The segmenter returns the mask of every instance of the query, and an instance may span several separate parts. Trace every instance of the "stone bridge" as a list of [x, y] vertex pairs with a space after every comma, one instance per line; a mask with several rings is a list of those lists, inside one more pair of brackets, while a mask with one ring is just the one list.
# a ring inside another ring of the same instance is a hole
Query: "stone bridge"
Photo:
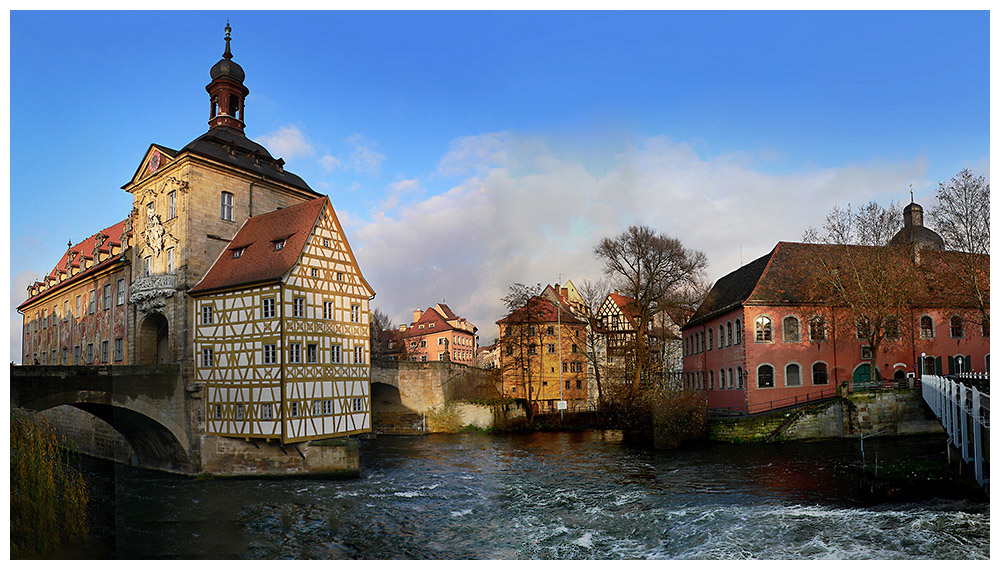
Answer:
[[106, 422], [125, 439], [135, 454], [134, 460], [139, 466], [175, 472], [190, 473], [200, 471], [200, 439], [191, 431], [197, 417], [195, 402], [200, 403], [199, 394], [187, 394], [177, 364], [109, 366], [11, 366], [11, 405], [32, 412], [40, 412], [61, 406], [69, 406], [86, 412]]

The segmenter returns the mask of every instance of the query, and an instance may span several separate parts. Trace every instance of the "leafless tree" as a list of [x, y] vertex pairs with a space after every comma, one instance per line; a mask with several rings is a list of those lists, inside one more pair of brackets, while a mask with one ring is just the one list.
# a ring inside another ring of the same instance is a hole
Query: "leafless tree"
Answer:
[[598, 402], [603, 403], [604, 398], [603, 394], [602, 377], [606, 364], [606, 351], [605, 340], [599, 330], [597, 315], [602, 303], [610, 291], [610, 285], [606, 280], [590, 281], [584, 280], [578, 289], [579, 293], [585, 304], [585, 318], [588, 324], [585, 350], [590, 367], [594, 370], [594, 378], [598, 393]]
[[533, 402], [539, 398], [540, 388], [533, 385], [534, 372], [532, 352], [537, 351], [541, 344], [538, 340], [541, 317], [541, 308], [538, 301], [542, 288], [540, 284], [530, 285], [516, 283], [510, 286], [508, 294], [502, 299], [508, 311], [507, 316], [501, 320], [503, 329], [498, 340], [500, 355], [501, 384], [510, 383], [520, 386], [527, 402], [527, 412], [530, 419], [533, 413]]
[[381, 341], [383, 333], [394, 328], [391, 317], [380, 309], [376, 308], [370, 312], [369, 325], [371, 355], [376, 358], [385, 356]]
[[[680, 240], [665, 235], [645, 226], [631, 226], [619, 235], [602, 239], [593, 252], [604, 264], [604, 271], [623, 295], [633, 298], [636, 305], [636, 322], [638, 331], [645, 331], [652, 316], [671, 307], [683, 306], [691, 298], [691, 289], [698, 284], [705, 270], [707, 257], [702, 252], [685, 248]], [[636, 390], [641, 384], [645, 362], [648, 358], [644, 334], [636, 334], [635, 363], [632, 385]]]
[[981, 324], [988, 318], [989, 306], [989, 277], [988, 256], [990, 252], [990, 234], [989, 183], [983, 175], [977, 176], [965, 168], [946, 183], [940, 183], [936, 193], [937, 204], [930, 210], [929, 217], [935, 229], [943, 238], [947, 248], [956, 254], [943, 256], [950, 274], [956, 279], [957, 283], [973, 300], [978, 310]]
[[847, 309], [838, 323], [835, 310], [833, 327], [853, 331], [859, 339], [866, 340], [870, 348], [870, 367], [876, 378], [881, 373], [877, 365], [880, 348], [902, 340], [913, 325], [910, 311], [916, 290], [917, 276], [909, 247], [905, 245], [889, 245], [890, 240], [902, 225], [901, 211], [897, 204], [882, 206], [873, 201], [854, 211], [849, 203], [846, 208], [835, 207], [828, 213], [823, 229], [808, 228], [803, 241], [826, 245], [822, 249], [812, 250], [807, 264], [812, 274], [806, 276], [811, 288], [809, 293], [815, 301]]

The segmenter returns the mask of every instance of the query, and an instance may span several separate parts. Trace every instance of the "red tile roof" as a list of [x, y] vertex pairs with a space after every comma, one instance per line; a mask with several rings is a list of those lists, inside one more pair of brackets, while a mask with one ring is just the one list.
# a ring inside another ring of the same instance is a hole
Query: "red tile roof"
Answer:
[[[119, 246], [122, 242], [127, 219], [100, 231], [68, 249], [53, 269], [42, 281], [48, 278], [58, 279], [60, 273], [66, 273], [68, 268], [72, 267], [79, 268], [80, 264], [75, 261], [70, 261], [71, 253], [75, 254], [74, 260], [84, 258], [93, 259], [92, 255], [99, 235], [104, 236], [104, 244], [112, 242]], [[31, 297], [18, 306], [18, 309], [47, 296], [87, 277], [114, 263], [119, 258], [117, 256], [108, 259], [54, 285], [37, 295]], [[101, 251], [108, 252], [106, 248], [100, 247]]]
[[[195, 294], [220, 289], [280, 280], [294, 266], [305, 246], [312, 230], [329, 200], [325, 196], [299, 204], [247, 219], [240, 229], [206, 274], [188, 293]], [[283, 239], [287, 241], [281, 250], [275, 251], [275, 242]], [[244, 249], [239, 258], [233, 258], [233, 250]]]
[[587, 323], [574, 315], [561, 302], [559, 307], [549, 299], [540, 296], [530, 297], [526, 306], [517, 309], [496, 323], [499, 324], [523, 324], [546, 323], [555, 323], [559, 321], [568, 324], [585, 324]]

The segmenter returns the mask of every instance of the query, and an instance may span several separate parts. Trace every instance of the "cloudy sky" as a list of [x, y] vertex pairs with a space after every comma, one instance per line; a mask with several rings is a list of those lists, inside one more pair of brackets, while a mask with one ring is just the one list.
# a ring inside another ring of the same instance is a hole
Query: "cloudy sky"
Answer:
[[14, 12], [10, 20], [10, 335], [11, 359], [19, 359], [21, 317], [12, 309], [25, 298], [25, 286], [49, 271], [66, 247], [126, 217], [132, 197], [119, 188], [131, 177], [150, 142], [178, 149], [207, 130], [209, 68], [221, 57], [226, 17], [233, 23], [233, 53], [247, 74], [246, 132], [319, 191], [330, 195], [380, 307], [398, 323], [410, 321], [410, 311], [442, 301], [479, 326], [483, 344], [492, 341], [508, 284], [595, 280], [602, 275], [592, 252], [595, 242], [632, 224], [647, 224], [707, 254], [713, 280], [768, 252], [778, 240], [796, 241], [835, 204], [908, 199], [909, 186], [927, 208], [935, 186], [965, 167], [989, 175], [989, 18], [986, 12], [940, 13], [727, 13], [414, 13]]

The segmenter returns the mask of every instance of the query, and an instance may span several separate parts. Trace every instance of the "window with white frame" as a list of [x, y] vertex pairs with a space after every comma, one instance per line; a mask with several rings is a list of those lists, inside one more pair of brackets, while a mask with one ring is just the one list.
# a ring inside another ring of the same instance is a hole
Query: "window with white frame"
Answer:
[[281, 240], [276, 240], [272, 243], [274, 243], [274, 251], [280, 251], [284, 248], [286, 241], [285, 239], [279, 239]]
[[270, 365], [276, 364], [276, 344], [263, 344], [263, 364]]
[[713, 332], [714, 328], [708, 328], [707, 333], [706, 351], [712, 351], [714, 344]]
[[334, 344], [331, 348], [331, 363], [337, 364], [341, 363], [342, 359], [342, 347], [338, 344]]
[[351, 322], [357, 323], [360, 322], [360, 305], [351, 305]]
[[727, 388], [729, 389], [733, 389], [734, 387], [734, 380], [733, 369], [729, 367], [727, 377]]
[[290, 407], [290, 415], [293, 417], [298, 417], [299, 415], [299, 403], [297, 402], [291, 402]]
[[222, 406], [221, 404], [215, 404], [213, 407], [213, 418], [216, 419], [222, 419], [223, 417]]
[[228, 192], [221, 192], [221, 211], [220, 216], [223, 221], [233, 221], [233, 213], [234, 195]]
[[289, 343], [289, 356], [288, 363], [301, 363], [301, 343]]
[[763, 364], [757, 367], [757, 388], [774, 388], [774, 370], [772, 366], [767, 364]]
[[323, 238], [322, 241], [323, 247], [330, 247], [330, 243], [329, 239], [325, 238]]
[[89, 294], [88, 305], [88, 314], [94, 314], [96, 307], [96, 300], [97, 296], [96, 293], [96, 289], [92, 289]]
[[235, 420], [244, 420], [244, 405], [241, 403], [237, 403], [235, 406]]
[[273, 420], [273, 405], [269, 403], [260, 404], [261, 416], [262, 420]]
[[809, 319], [809, 335], [810, 341], [815, 342], [826, 341], [826, 318], [820, 315], [815, 315]]
[[318, 416], [322, 415], [322, 400], [314, 400], [312, 408], [312, 416]]
[[327, 399], [322, 401], [322, 415], [332, 415], [333, 411], [332, 401], [331, 399]]
[[755, 336], [755, 342], [760, 343], [768, 343], [773, 342], [772, 322], [769, 317], [762, 315], [756, 318], [754, 322]]
[[168, 193], [168, 219], [172, 219], [176, 217], [176, 192], [172, 191]]
[[800, 338], [799, 318], [792, 316], [788, 316], [783, 319], [783, 342], [799, 342]]
[[122, 305], [125, 301], [125, 279], [123, 278], [117, 280], [117, 305]]
[[143, 260], [143, 276], [147, 277], [152, 275], [152, 256], [145, 256]]
[[364, 364], [363, 355], [363, 347], [357, 345], [354, 349], [354, 364]]
[[785, 385], [789, 387], [797, 387], [802, 386], [801, 373], [801, 367], [795, 363], [788, 363], [785, 368]]
[[102, 309], [106, 310], [110, 309], [111, 305], [112, 295], [112, 288], [111, 284], [105, 284], [103, 288], [103, 302]]
[[919, 319], [920, 334], [922, 339], [930, 339], [934, 338], [934, 323], [933, 318], [928, 315], [924, 315]]
[[720, 349], [725, 347], [724, 325], [720, 323], [718, 331], [718, 346]]
[[318, 344], [311, 343], [307, 345], [307, 363], [318, 363]]
[[214, 367], [214, 352], [213, 348], [202, 348], [202, 361], [201, 363], [203, 368], [209, 368]]
[[109, 341], [105, 340], [101, 342], [101, 363], [107, 363], [109, 359]]
[[212, 305], [208, 304], [204, 304], [201, 308], [201, 325], [209, 325], [213, 324], [213, 309]]
[[331, 301], [324, 301], [323, 306], [323, 318], [327, 320], [333, 319], [334, 309], [334, 303]]
[[353, 409], [352, 411], [356, 413], [364, 411], [364, 404], [362, 398], [353, 398]]
[[738, 318], [734, 322], [735, 342], [736, 346], [742, 343], [742, 331], [741, 322]]
[[311, 277], [316, 278], [320, 277], [319, 276], [319, 269], [317, 268], [311, 268], [310, 273], [311, 271]]
[[964, 322], [963, 318], [959, 315], [953, 315], [950, 319], [950, 336], [953, 338], [960, 338], [964, 336]]
[[115, 361], [123, 361], [123, 338], [115, 338]]
[[174, 267], [175, 257], [174, 258], [175, 248], [167, 248], [166, 251], [166, 272], [171, 275], [174, 271]]
[[262, 299], [262, 318], [275, 318], [275, 297], [266, 297]]
[[293, 297], [293, 317], [305, 317], [305, 298], [301, 297]]

